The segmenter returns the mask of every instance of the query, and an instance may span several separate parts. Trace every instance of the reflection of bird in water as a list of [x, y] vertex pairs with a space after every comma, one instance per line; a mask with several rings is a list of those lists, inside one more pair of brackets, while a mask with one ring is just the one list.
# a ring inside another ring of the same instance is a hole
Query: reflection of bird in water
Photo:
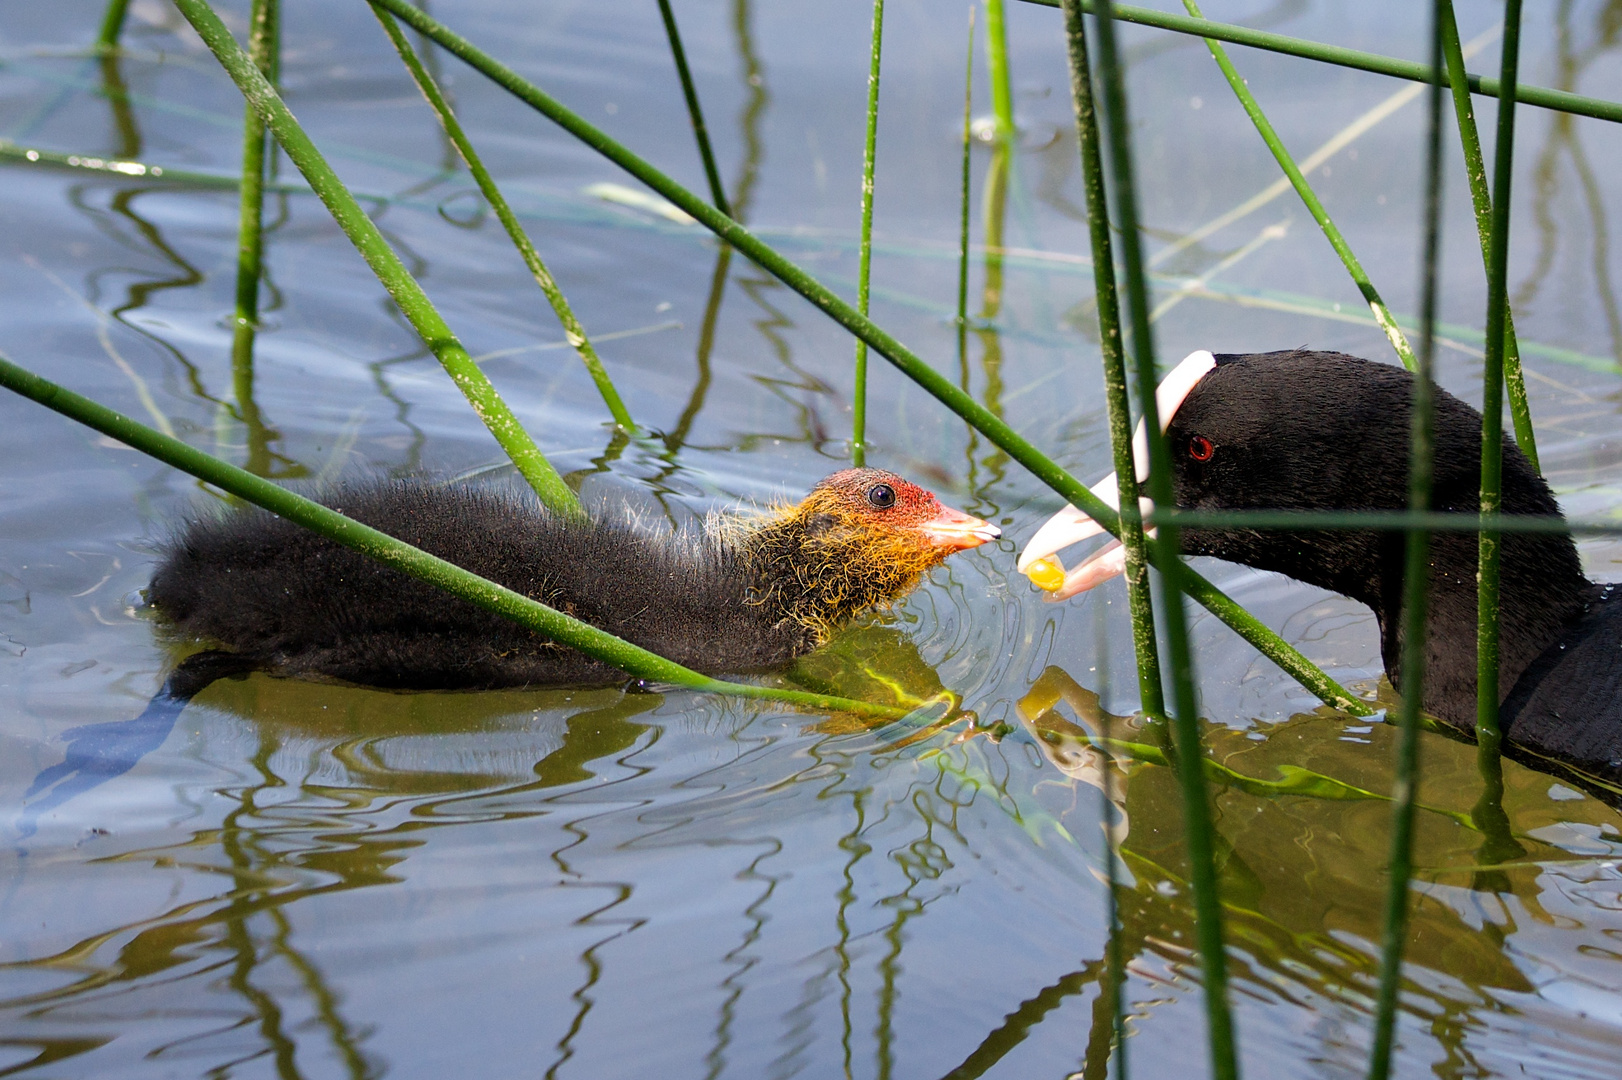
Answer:
[[[1040, 747], [1043, 756], [1061, 772], [1100, 791], [1114, 808], [1111, 820], [1103, 824], [1110, 843], [1119, 848], [1130, 832], [1126, 806], [1124, 759], [1119, 761], [1110, 747], [1113, 742], [1129, 738], [1139, 725], [1133, 718], [1114, 715], [1104, 711], [1098, 694], [1076, 683], [1070, 675], [1058, 667], [1048, 667], [1015, 706], [1018, 717]], [[1061, 700], [1073, 710], [1079, 723], [1072, 723], [1055, 709]], [[1106, 772], [1112, 768], [1122, 775], [1112, 780]]]
[[[1410, 375], [1401, 369], [1336, 353], [1292, 351], [1243, 355], [1193, 354], [1164, 379], [1161, 394], [1179, 507], [1202, 510], [1399, 510], [1407, 507]], [[1622, 589], [1587, 582], [1568, 532], [1503, 534], [1500, 682], [1501, 724], [1509, 751], [1533, 764], [1557, 762], [1614, 784], [1622, 779]], [[1182, 533], [1182, 550], [1272, 570], [1345, 595], [1372, 607], [1380, 626], [1384, 666], [1394, 685], [1401, 679], [1399, 635], [1405, 540], [1401, 532], [1186, 528]], [[1477, 537], [1469, 532], [1432, 535], [1423, 708], [1466, 735], [1473, 733], [1476, 716]], [[1475, 514], [1479, 506], [1481, 416], [1463, 401], [1436, 390], [1434, 508]], [[1560, 520], [1560, 511], [1547, 485], [1511, 441], [1503, 452], [1503, 512]], [[1041, 528], [1020, 557], [1020, 569], [1029, 570], [1060, 549], [1101, 530], [1084, 515], [1069, 507]], [[1066, 597], [1105, 581], [1123, 568], [1121, 549], [1113, 545], [1068, 573], [1054, 595]], [[1115, 490], [1112, 476], [1098, 486], [1101, 493]]]
[[[691, 668], [710, 673], [752, 672], [778, 667], [815, 648], [850, 619], [902, 596], [952, 552], [973, 548], [1001, 535], [993, 525], [942, 505], [933, 494], [881, 469], [850, 469], [823, 479], [800, 504], [752, 517], [713, 517], [701, 533], [652, 534], [623, 521], [563, 518], [501, 491], [403, 480], [342, 488], [326, 501], [362, 522]], [[249, 510], [191, 522], [182, 529], [153, 577], [148, 599], [180, 634], [221, 645], [183, 661], [144, 713], [135, 720], [75, 729], [65, 761], [39, 774], [27, 797], [57, 785], [29, 816], [126, 770], [164, 739], [185, 702], [218, 677], [257, 670], [395, 689], [476, 689], [522, 686], [602, 684], [625, 680], [623, 672], [263, 511]]]

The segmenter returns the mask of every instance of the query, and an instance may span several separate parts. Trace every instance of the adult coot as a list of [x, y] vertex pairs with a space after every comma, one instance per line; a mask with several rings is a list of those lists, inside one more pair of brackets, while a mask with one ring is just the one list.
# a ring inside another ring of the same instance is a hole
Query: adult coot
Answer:
[[[1401, 510], [1407, 505], [1411, 375], [1399, 368], [1332, 352], [1297, 350], [1259, 354], [1193, 354], [1164, 379], [1157, 398], [1174, 463], [1176, 504], [1189, 509]], [[1501, 723], [1510, 751], [1523, 758], [1551, 760], [1612, 782], [1622, 781], [1622, 589], [1586, 581], [1569, 533], [1503, 534], [1500, 685]], [[1384, 669], [1399, 689], [1401, 601], [1405, 540], [1399, 531], [1187, 529], [1180, 535], [1185, 554], [1209, 555], [1273, 571], [1346, 595], [1372, 608], [1379, 623]], [[1473, 731], [1476, 713], [1477, 536], [1450, 531], [1432, 535], [1423, 709], [1467, 735]], [[1481, 415], [1456, 397], [1437, 389], [1434, 509], [1478, 513]], [[1503, 453], [1503, 513], [1564, 519], [1546, 483], [1510, 440]], [[1084, 513], [1067, 507], [1041, 528], [1022, 553], [1018, 567], [1027, 572], [1062, 548], [1101, 531]], [[1090, 588], [1123, 570], [1123, 552], [1114, 543], [1066, 575], [1053, 595], [1059, 599]], [[1095, 489], [1115, 502], [1113, 474]]]

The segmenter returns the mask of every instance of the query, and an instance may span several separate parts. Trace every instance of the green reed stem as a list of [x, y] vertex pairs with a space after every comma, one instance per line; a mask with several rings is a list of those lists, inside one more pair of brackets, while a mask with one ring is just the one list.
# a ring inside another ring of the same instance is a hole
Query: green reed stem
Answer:
[[[1368, 1075], [1371, 1080], [1388, 1080], [1395, 1029], [1396, 1011], [1408, 922], [1412, 850], [1419, 769], [1418, 733], [1425, 671], [1425, 631], [1428, 590], [1430, 534], [1424, 528], [1411, 528], [1406, 535], [1402, 620], [1401, 701], [1388, 866], [1380, 982], [1376, 998], [1375, 1025]], [[1427, 95], [1428, 118], [1422, 278], [1420, 346], [1411, 402], [1410, 429], [1409, 509], [1417, 515], [1430, 511], [1435, 456], [1433, 371], [1440, 249], [1442, 138], [1442, 90], [1434, 84]], [[1449, 0], [1433, 0], [1432, 67], [1441, 66]]]
[[[1470, 92], [1467, 85], [1461, 44], [1451, 0], [1447, 0], [1442, 11], [1443, 48], [1485, 269], [1491, 273], [1492, 203]], [[1506, 307], [1503, 363], [1512, 419], [1518, 445], [1536, 470], [1540, 468], [1512, 312]]]
[[[1187, 17], [1146, 8], [1118, 5], [1114, 9], [1118, 20], [1270, 51], [1417, 82], [1436, 83], [1446, 77], [1423, 64], [1230, 24]], [[1622, 122], [1622, 103], [1542, 87], [1524, 86], [1517, 89], [1517, 100], [1521, 103], [1613, 122]], [[1499, 80], [1467, 74], [1466, 80], [1471, 92], [1496, 98], [1501, 93]], [[1024, 0], [1029, 3], [1059, 9], [1062, 0]], [[1084, 12], [1095, 12], [1096, 0], [1083, 0]]]
[[325, 537], [571, 647], [646, 680], [706, 692], [779, 702], [806, 708], [896, 719], [907, 716], [912, 710], [819, 694], [735, 683], [703, 675], [427, 553], [142, 424], [49, 381], [0, 357], [0, 385], [150, 456]]
[[126, 18], [130, 0], [109, 0], [98, 32], [96, 45], [98, 50], [106, 51], [118, 48]]
[[253, 61], [241, 49], [205, 0], [175, 0], [177, 8], [204, 40], [252, 106], [260, 113], [282, 146], [426, 344], [430, 348], [543, 503], [558, 513], [583, 515], [577, 496], [568, 488], [449, 327], [376, 226], [334, 172]]
[[[884, 0], [874, 0], [863, 164], [857, 293], [858, 311], [865, 317], [869, 313], [872, 224], [882, 42]], [[865, 432], [868, 345], [864, 339], [857, 338], [855, 352], [852, 452], [853, 465], [864, 468], [866, 447]]]
[[[1522, 0], [1506, 0], [1500, 78], [1503, 89], [1499, 101], [1495, 153], [1483, 388], [1480, 512], [1490, 522], [1501, 510], [1503, 364], [1507, 303], [1507, 282], [1515, 105]], [[1477, 724], [1478, 757], [1485, 762], [1497, 757], [1500, 749], [1499, 700], [1500, 533], [1485, 527], [1480, 535], [1478, 563], [1478, 625]]]
[[971, 4], [969, 11], [969, 26], [965, 75], [965, 84], [960, 173], [960, 201], [958, 283], [956, 322], [959, 358], [962, 363], [966, 350], [968, 286], [969, 282], [969, 247], [971, 204], [971, 159], [974, 38], [976, 7]]
[[446, 133], [463, 159], [483, 195], [494, 211], [550, 305], [565, 332], [565, 337], [576, 350], [615, 422], [628, 433], [635, 434], [638, 429], [582, 325], [490, 173], [477, 154], [449, 103], [391, 16], [374, 8], [375, 13], [420, 90], [441, 122]]
[[[237, 269], [234, 324], [238, 339], [245, 336], [251, 351], [253, 331], [258, 321], [258, 293], [262, 269], [262, 210], [267, 154], [267, 130], [259, 112], [250, 105], [245, 105]], [[274, 84], [277, 72], [279, 0], [252, 0], [248, 57], [269, 83]]]
[[[1416, 366], [1414, 354], [1396, 321], [1338, 228], [1334, 223], [1228, 57], [1225, 48], [1213, 38], [1206, 38], [1206, 44], [1233, 91], [1304, 204], [1320, 227], [1370, 308], [1377, 322], [1406, 368], [1412, 372]], [[1183, 0], [1185, 7], [1196, 20], [1203, 17], [1195, 0]]]
[[1064, 8], [1072, 93], [1087, 205], [1106, 402], [1119, 495], [1126, 577], [1142, 710], [1160, 716], [1165, 709], [1137, 477], [1132, 444], [1132, 422], [1120, 328], [1120, 315], [1102, 157], [1084, 22], [1080, 0], [1065, 0]]
[[[871, 348], [1067, 501], [1092, 516], [1106, 531], [1119, 536], [1118, 514], [1070, 474], [1020, 436], [1016, 431], [821, 283], [750, 232], [519, 75], [412, 5], [408, 0], [369, 0], [374, 6], [384, 8], [637, 178], [810, 302], [847, 330], [867, 340]], [[1374, 711], [1329, 677], [1275, 633], [1194, 570], [1179, 562], [1168, 570], [1178, 577], [1182, 589], [1328, 705], [1359, 715], [1369, 715]], [[1151, 551], [1151, 565], [1164, 566]]]
[[[1173, 572], [1162, 575], [1160, 625], [1166, 637], [1174, 707], [1171, 714], [1185, 814], [1185, 830], [1196, 919], [1196, 936], [1203, 975], [1211, 1070], [1216, 1080], [1238, 1080], [1237, 1042], [1229, 1009], [1221, 901], [1215, 867], [1215, 832], [1204, 772], [1205, 755], [1199, 734], [1192, 659], [1179, 574]], [[1142, 253], [1133, 173], [1131, 135], [1122, 68], [1117, 51], [1110, 0], [1099, 0], [1097, 19], [1105, 126], [1112, 168], [1137, 385], [1150, 456], [1149, 488], [1156, 505], [1175, 506], [1170, 453], [1160, 425], [1155, 394], [1157, 385], [1147, 276]], [[1158, 566], [1172, 570], [1181, 565], [1179, 529], [1162, 526], [1155, 540]]]
[[670, 0], [658, 0], [662, 18], [681, 85], [713, 202], [718, 210], [730, 217], [732, 213], [718, 170], [695, 86], [688, 65]]
[[[244, 105], [242, 165], [239, 193], [239, 227], [232, 344], [233, 395], [248, 433], [248, 469], [261, 475], [269, 469], [269, 450], [254, 394], [254, 348], [259, 321], [258, 296], [263, 269], [263, 203], [269, 144], [266, 127], [258, 112], [250, 105]], [[248, 54], [255, 66], [273, 86], [277, 78], [279, 65], [279, 0], [252, 0]]]
[[1007, 42], [1004, 0], [985, 0], [986, 13], [988, 74], [995, 125], [995, 136], [998, 144], [1010, 143], [1016, 135], [1009, 55]]
[[[1009, 187], [1012, 179], [1013, 153], [1017, 138], [1013, 112], [1013, 101], [1007, 43], [1004, 0], [986, 0], [988, 77], [992, 99], [994, 126], [991, 160], [987, 170], [983, 194], [984, 251], [980, 318], [989, 323], [1000, 315], [1004, 289], [1004, 235]], [[993, 331], [982, 335], [986, 346], [987, 394], [988, 405], [994, 402], [992, 391], [993, 371], [1000, 363], [1000, 349]]]

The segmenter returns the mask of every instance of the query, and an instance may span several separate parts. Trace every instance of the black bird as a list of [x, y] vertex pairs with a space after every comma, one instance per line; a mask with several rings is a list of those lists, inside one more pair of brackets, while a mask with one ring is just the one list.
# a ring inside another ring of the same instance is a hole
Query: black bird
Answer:
[[[552, 515], [524, 494], [416, 479], [351, 485], [323, 501], [355, 519], [686, 666], [714, 675], [756, 672], [786, 665], [863, 612], [899, 598], [949, 555], [998, 538], [997, 527], [941, 504], [930, 492], [881, 469], [848, 469], [824, 478], [801, 503], [752, 516], [714, 515], [702, 531], [654, 533], [612, 516], [583, 520]], [[21, 824], [25, 836], [43, 811], [126, 770], [165, 739], [185, 703], [218, 678], [254, 671], [410, 690], [606, 684], [627, 680], [625, 673], [262, 510], [248, 509], [191, 520], [171, 540], [146, 596], [177, 635], [209, 643], [178, 666], [140, 718], [72, 729], [65, 761], [40, 772], [24, 798], [45, 797], [27, 809]]]
[[[1173, 460], [1177, 506], [1202, 510], [1402, 510], [1407, 504], [1412, 375], [1399, 368], [1332, 352], [1295, 350], [1260, 354], [1193, 354], [1163, 381], [1158, 398]], [[1509, 752], [1534, 764], [1557, 763], [1612, 783], [1622, 782], [1622, 588], [1586, 581], [1570, 534], [1503, 533], [1501, 583], [1500, 721]], [[1355, 599], [1375, 611], [1386, 674], [1400, 690], [1400, 640], [1405, 536], [1393, 531], [1190, 529], [1182, 531], [1181, 548], [1188, 555], [1209, 555], [1281, 573]], [[1462, 733], [1472, 735], [1476, 716], [1477, 537], [1474, 533], [1440, 532], [1431, 536], [1424, 710]], [[1435, 393], [1436, 436], [1434, 510], [1478, 513], [1481, 415], [1440, 388]], [[1061, 548], [1101, 530], [1079, 511], [1068, 507], [1044, 526], [1020, 555], [1019, 569], [1048, 575], [1057, 598], [1073, 595], [1121, 572], [1123, 555], [1115, 543], [1065, 575], [1048, 559]], [[1503, 447], [1503, 513], [1564, 519], [1549, 487], [1511, 440]], [[1095, 489], [1114, 497], [1114, 475]]]
[[[975, 547], [1000, 534], [988, 523], [942, 506], [934, 495], [886, 471], [853, 468], [825, 478], [801, 503], [754, 517], [715, 517], [702, 532], [650, 532], [613, 517], [585, 520], [552, 515], [526, 496], [473, 486], [397, 481], [353, 487], [326, 500], [330, 506], [380, 530], [684, 665], [709, 673], [751, 673], [785, 664], [864, 611], [898, 598], [951, 552]], [[179, 634], [221, 645], [247, 667], [284, 675], [329, 678], [390, 689], [458, 689], [606, 683], [626, 678], [623, 672], [263, 511], [248, 510], [191, 521], [175, 538], [151, 581], [147, 599]]]

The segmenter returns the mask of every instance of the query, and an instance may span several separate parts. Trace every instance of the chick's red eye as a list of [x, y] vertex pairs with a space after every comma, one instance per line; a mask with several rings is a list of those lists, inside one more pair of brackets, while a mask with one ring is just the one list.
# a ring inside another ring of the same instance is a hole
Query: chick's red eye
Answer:
[[887, 509], [895, 505], [896, 499], [896, 491], [888, 484], [879, 484], [867, 489], [866, 498], [870, 505], [877, 509]]
[[1214, 454], [1214, 447], [1210, 440], [1202, 436], [1196, 435], [1190, 439], [1188, 451], [1189, 455], [1193, 460], [1201, 462], [1209, 461]]

